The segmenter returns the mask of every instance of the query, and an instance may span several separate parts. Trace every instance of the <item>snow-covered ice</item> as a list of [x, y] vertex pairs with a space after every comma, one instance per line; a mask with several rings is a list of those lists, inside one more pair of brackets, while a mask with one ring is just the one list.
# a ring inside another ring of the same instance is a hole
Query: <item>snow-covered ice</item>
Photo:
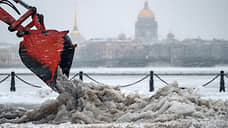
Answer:
[[[226, 118], [228, 120], [227, 111], [227, 105], [228, 93], [219, 93], [219, 79], [212, 83], [207, 87], [199, 87], [214, 76], [196, 76], [186, 77], [174, 76], [170, 77], [164, 76], [163, 78], [172, 83], [177, 80], [179, 86], [184, 87], [195, 88], [195, 90], [189, 89], [179, 89], [175, 86], [171, 87], [166, 87], [159, 81], [155, 79], [155, 92], [149, 92], [149, 81], [148, 79], [139, 84], [125, 88], [121, 88], [122, 94], [114, 89], [114, 94], [111, 87], [113, 86], [129, 83], [143, 77], [141, 76], [92, 76], [103, 83], [107, 83], [112, 86], [108, 87], [106, 91], [96, 93], [97, 97], [99, 93], [107, 94], [113, 98], [115, 97], [118, 99], [111, 99], [112, 100], [118, 100], [113, 103], [109, 102], [104, 102], [104, 109], [108, 109], [107, 106], [116, 107], [118, 111], [111, 111], [119, 113], [118, 118], [114, 118], [107, 124], [99, 124], [81, 125], [64, 122], [65, 116], [61, 125], [55, 125], [47, 124], [35, 125], [30, 123], [22, 124], [4, 124], [0, 126], [4, 127], [39, 127], [37, 128], [46, 127], [80, 127], [84, 128], [103, 127], [124, 127], [122, 128], [137, 127], [141, 128], [148, 127], [166, 127], [163, 125], [170, 126], [168, 128], [188, 126], [194, 128], [199, 127], [211, 128], [217, 126], [226, 127], [228, 126]], [[9, 104], [17, 106], [25, 106], [27, 105], [38, 106], [45, 101], [48, 100], [54, 101], [59, 95], [52, 91], [35, 76], [26, 76], [23, 78], [34, 84], [43, 86], [41, 89], [30, 87], [18, 81], [16, 85], [18, 91], [14, 92], [9, 92], [10, 81], [9, 80], [0, 85], [0, 104]], [[157, 71], [178, 72], [219, 72], [219, 69], [215, 68], [209, 70], [199, 68], [188, 70], [180, 68], [182, 69], [163, 69], [161, 70], [157, 69]], [[117, 72], [115, 73], [124, 72], [131, 72], [144, 73], [151, 70], [147, 68], [137, 69], [123, 69], [125, 68], [117, 69], [110, 69], [102, 68], [98, 71], [107, 72]], [[122, 102], [122, 100], [118, 101], [119, 97], [125, 98], [133, 102], [131, 105], [120, 111], [117, 104], [115, 102]], [[89, 115], [89, 112], [74, 113], [74, 117], [83, 120], [83, 115], [87, 118], [85, 115]], [[84, 72], [93, 73], [99, 72], [94, 69], [73, 69], [74, 73], [83, 70]], [[92, 94], [90, 98], [94, 99], [94, 91], [90, 91], [85, 94]], [[142, 99], [147, 97], [150, 97], [145, 104]], [[86, 107], [93, 109], [93, 102]], [[82, 86], [91, 86], [95, 85], [91, 83]], [[110, 98], [111, 97], [103, 97], [104, 99], [110, 100]], [[62, 106], [58, 109], [65, 110], [64, 106]], [[85, 77], [85, 82], [92, 82], [87, 79]], [[100, 117], [92, 117], [92, 119], [102, 118]], [[226, 67], [222, 70], [228, 71]], [[22, 69], [17, 71], [23, 73]], [[91, 120], [90, 123], [96, 123]]]
[[[152, 127], [183, 128], [181, 127], [190, 128], [206, 127], [210, 128], [219, 127], [217, 128], [227, 127], [228, 115], [228, 100], [223, 101], [221, 100], [212, 100], [202, 99], [201, 96], [194, 92], [194, 90], [189, 88], [185, 89], [179, 88], [177, 83], [174, 83], [168, 86], [165, 86], [157, 90], [152, 96], [142, 97], [141, 95], [132, 93], [127, 95], [120, 92], [120, 88], [118, 86], [114, 87], [93, 84], [91, 83], [86, 83], [76, 80], [72, 82], [66, 79], [63, 75], [58, 76], [58, 82], [57, 86], [62, 93], [55, 99], [46, 101], [38, 108], [28, 111], [21, 117], [15, 120], [11, 120], [7, 118], [10, 114], [3, 112], [3, 116], [0, 122], [11, 122], [18, 123], [27, 122], [40, 123], [44, 125], [24, 124], [14, 124], [16, 125], [8, 124], [2, 124], [3, 127], [11, 126], [14, 127], [53, 127], [56, 125], [49, 125], [54, 124], [68, 125], [70, 127], [100, 127], [131, 127], [129, 124], [135, 127]], [[92, 124], [90, 125], [79, 125], [69, 124], [68, 122], [80, 124]]]
[[[17, 80], [16, 81], [16, 92], [10, 92], [10, 78], [5, 82], [0, 84], [0, 104], [40, 104], [48, 99], [55, 99], [58, 95], [45, 85], [39, 78], [34, 75], [30, 76], [22, 76], [23, 79], [32, 83], [43, 87], [40, 89], [31, 87]], [[202, 98], [209, 99], [221, 99], [223, 100], [228, 99], [228, 92], [223, 93], [219, 93], [219, 78], [206, 87], [202, 87], [200, 86], [208, 81], [215, 76], [163, 76], [161, 77], [170, 83], [177, 81], [180, 87], [196, 88], [196, 92], [200, 94]], [[213, 68], [82, 68], [72, 69], [71, 72], [72, 75], [80, 71], [84, 71], [86, 73], [149, 73], [150, 70], [154, 70], [155, 72], [166, 73], [219, 73], [221, 69], [228, 73], [228, 67], [215, 67]], [[130, 83], [139, 79], [144, 76], [91, 76], [101, 82], [111, 86], [122, 85]], [[155, 93], [153, 92], [149, 92], [149, 78], [140, 83], [131, 87], [121, 88], [121, 91], [128, 94], [133, 92], [138, 93], [141, 95], [149, 96]], [[14, 70], [16, 73], [32, 73], [27, 69], [19, 69], [12, 68], [8, 69], [0, 69], [1, 73], [9, 73]], [[155, 78], [155, 91], [164, 86], [164, 84]], [[93, 82], [85, 77], [84, 77], [84, 82]], [[225, 82], [228, 83], [228, 79], [225, 78]], [[5, 76], [0, 76], [0, 81], [3, 77]], [[228, 84], [225, 84], [228, 89]]]

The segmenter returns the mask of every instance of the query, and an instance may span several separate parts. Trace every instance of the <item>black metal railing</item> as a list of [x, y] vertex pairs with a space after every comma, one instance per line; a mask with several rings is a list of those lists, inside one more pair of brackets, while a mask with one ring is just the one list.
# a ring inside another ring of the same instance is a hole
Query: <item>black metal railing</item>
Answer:
[[[77, 77], [81, 80], [83, 81], [85, 75], [88, 79], [98, 84], [105, 84], [101, 82], [92, 77], [93, 76], [142, 76], [142, 78], [127, 84], [121, 85], [119, 86], [122, 88], [133, 86], [149, 78], [149, 90], [150, 92], [154, 91], [154, 84], [155, 84], [154, 80], [155, 78], [162, 82], [163, 84], [167, 85], [169, 84], [166, 80], [161, 77], [164, 76], [207, 76], [214, 76], [209, 81], [201, 85], [202, 86], [204, 87], [207, 86], [220, 77], [220, 81], [219, 90], [221, 92], [225, 92], [225, 82], [224, 78], [227, 78], [228, 80], [228, 74], [227, 74], [223, 71], [218, 72], [220, 73], [156, 73], [153, 71], [148, 72], [150, 73], [85, 73], [82, 71], [79, 72], [74, 74], [70, 74], [74, 76], [73, 77], [69, 79], [71, 80], [75, 79]], [[4, 76], [3, 79], [0, 79], [0, 84], [4, 82], [9, 78], [11, 77], [11, 82], [10, 91], [15, 92], [16, 90], [16, 84], [15, 79], [19, 80], [29, 86], [37, 88], [41, 88], [41, 86], [38, 86], [31, 83], [23, 79], [23, 76], [34, 75], [31, 73], [19, 73], [11, 72], [10, 74], [6, 73], [0, 73], [0, 76]]]
[[17, 79], [26, 84], [27, 85], [37, 88], [41, 88], [41, 86], [38, 86], [31, 83], [25, 80], [21, 77], [19, 76], [21, 75], [25, 76], [26, 75], [33, 75], [30, 73], [20, 73], [16, 74], [15, 72], [11, 72], [10, 74], [5, 73], [1, 73], [0, 76], [7, 76], [5, 77], [1, 80], [0, 79], [0, 84], [4, 82], [10, 77], [11, 77], [11, 79], [10, 86], [11, 84], [10, 89], [11, 92], [15, 92], [16, 90], [16, 84], [15, 80]]
[[154, 81], [154, 77], [156, 78], [166, 85], [170, 84], [160, 76], [215, 76], [207, 82], [201, 85], [201, 86], [205, 87], [212, 83], [214, 81], [218, 78], [220, 77], [220, 82], [219, 91], [221, 92], [225, 92], [225, 82], [224, 78], [225, 76], [228, 80], [228, 74], [225, 74], [224, 71], [220, 71], [220, 73], [154, 73], [154, 71], [150, 71], [149, 74], [145, 73], [83, 73], [81, 70], [80, 72], [75, 74], [74, 77], [71, 78], [71, 80], [78, 76], [79, 76], [79, 79], [83, 81], [83, 76], [85, 76], [89, 79], [96, 83], [98, 83], [103, 84], [103, 83], [93, 78], [92, 76], [137, 76], [141, 75], [140, 76], [144, 75], [144, 77], [134, 82], [124, 85], [120, 85], [120, 87], [127, 87], [132, 86], [141, 82], [148, 78], [149, 78], [149, 90], [150, 92], [154, 91], [154, 86], [155, 82]]

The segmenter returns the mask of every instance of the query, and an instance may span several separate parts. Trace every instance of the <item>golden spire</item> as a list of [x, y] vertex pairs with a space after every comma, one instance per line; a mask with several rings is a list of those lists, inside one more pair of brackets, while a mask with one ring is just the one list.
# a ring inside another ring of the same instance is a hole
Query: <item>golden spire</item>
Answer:
[[78, 29], [77, 25], [77, 21], [76, 8], [75, 10], [74, 23], [74, 28], [72, 29], [77, 31]]
[[74, 28], [77, 27], [77, 18], [76, 14], [76, 10], [75, 8], [75, 12], [74, 21]]
[[76, 8], [75, 10], [74, 21], [74, 25], [73, 29], [72, 34], [80, 34], [80, 33], [77, 26], [77, 21]]

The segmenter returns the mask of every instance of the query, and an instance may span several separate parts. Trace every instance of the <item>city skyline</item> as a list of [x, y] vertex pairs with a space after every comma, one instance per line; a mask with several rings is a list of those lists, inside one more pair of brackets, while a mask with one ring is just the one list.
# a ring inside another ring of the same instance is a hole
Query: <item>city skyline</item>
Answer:
[[[32, 1], [24, 0], [29, 4], [37, 7], [39, 12], [44, 14], [47, 28], [51, 29], [66, 30], [72, 30], [74, 22], [74, 10], [77, 9], [77, 17], [79, 30], [86, 39], [95, 38], [100, 38], [117, 37], [118, 34], [125, 33], [129, 37], [134, 37], [134, 27], [139, 11], [143, 8], [144, 0], [128, 0], [122, 1], [118, 0], [114, 1], [96, 0], [92, 1], [88, 0], [70, 0], [66, 2], [50, 0], [45, 1]], [[177, 39], [194, 38], [198, 38], [199, 36], [204, 39], [211, 39], [215, 38], [228, 40], [228, 17], [226, 14], [228, 2], [225, 0], [215, 1], [217, 0], [203, 0], [199, 1], [193, 0], [191, 2], [186, 0], [175, 0], [171, 1], [165, 0], [148, 0], [150, 8], [154, 12], [158, 25], [158, 35], [159, 39], [165, 39], [168, 32], [173, 32]], [[8, 32], [7, 25], [1, 22], [0, 25], [0, 33], [2, 36], [0, 42], [19, 42], [14, 33]], [[11, 8], [4, 7], [14, 15], [16, 14]], [[20, 10], [24, 10], [18, 4], [17, 6]], [[55, 6], [50, 6], [52, 4]]]

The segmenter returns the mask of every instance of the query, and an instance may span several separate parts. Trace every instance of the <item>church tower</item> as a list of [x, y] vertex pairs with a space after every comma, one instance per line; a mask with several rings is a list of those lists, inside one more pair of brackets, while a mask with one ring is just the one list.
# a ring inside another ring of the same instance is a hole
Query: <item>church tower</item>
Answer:
[[144, 4], [144, 8], [142, 9], [138, 15], [138, 17], [137, 21], [135, 25], [135, 39], [141, 41], [146, 44], [151, 44], [157, 41], [158, 39], [158, 34], [157, 30], [158, 28], [157, 21], [155, 19], [154, 13], [150, 10], [149, 5], [147, 0], [146, 0]]
[[77, 24], [77, 20], [76, 9], [75, 12], [74, 21], [74, 25], [73, 29], [70, 34], [71, 35], [72, 41], [78, 44], [81, 42], [83, 42], [85, 40], [83, 36], [81, 34], [78, 28]]

